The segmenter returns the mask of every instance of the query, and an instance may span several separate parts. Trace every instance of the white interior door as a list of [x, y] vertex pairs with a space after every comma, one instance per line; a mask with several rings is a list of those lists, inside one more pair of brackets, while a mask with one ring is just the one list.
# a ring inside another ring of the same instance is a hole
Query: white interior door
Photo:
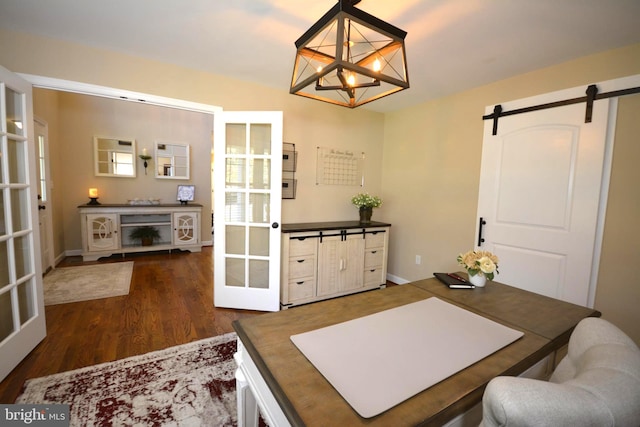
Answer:
[[[593, 107], [593, 121], [585, 124], [585, 104], [581, 103], [500, 118], [498, 124], [498, 135], [492, 135], [492, 121], [485, 122], [478, 210], [478, 214], [486, 223], [482, 227], [482, 248], [494, 252], [499, 258], [499, 275], [496, 280], [531, 291], [581, 305], [592, 305], [589, 299], [592, 282], [592, 262], [594, 258], [605, 154], [610, 100], [597, 100]], [[522, 106], [520, 101], [502, 105], [506, 112], [517, 108], [584, 96], [583, 90], [579, 94], [563, 92], [527, 99]], [[475, 237], [480, 239], [480, 219]]]
[[282, 174], [282, 112], [224, 112], [214, 116], [214, 178], [215, 184], [214, 205], [216, 214], [214, 238], [214, 306], [269, 311], [279, 311], [280, 277], [280, 237]]
[[4, 68], [0, 67], [0, 381], [46, 336], [39, 241], [35, 163], [36, 153], [33, 134], [32, 91], [30, 84]]
[[47, 123], [39, 119], [34, 119], [34, 132], [37, 150], [37, 156], [36, 177], [38, 185], [38, 204], [41, 258], [42, 268], [43, 272], [47, 272], [54, 267], [53, 233], [52, 224], [51, 182], [49, 164], [48, 129]]

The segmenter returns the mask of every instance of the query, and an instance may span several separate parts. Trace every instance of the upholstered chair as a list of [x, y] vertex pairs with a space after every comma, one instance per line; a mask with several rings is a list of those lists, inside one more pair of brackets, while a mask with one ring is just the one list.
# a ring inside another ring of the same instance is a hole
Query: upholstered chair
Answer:
[[497, 377], [490, 381], [483, 396], [483, 419], [481, 426], [487, 427], [500, 426], [551, 426], [640, 427], [640, 348], [616, 326], [600, 318], [586, 318], [577, 325], [570, 338], [567, 355], [561, 361], [548, 381], [511, 377]]

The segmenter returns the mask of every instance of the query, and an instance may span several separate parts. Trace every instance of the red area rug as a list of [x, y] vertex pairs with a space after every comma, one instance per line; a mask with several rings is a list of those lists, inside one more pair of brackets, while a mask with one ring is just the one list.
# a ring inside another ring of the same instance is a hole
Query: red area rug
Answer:
[[40, 378], [28, 380], [16, 403], [59, 403], [70, 404], [71, 426], [235, 426], [237, 422], [235, 386], [235, 373], [236, 365], [233, 358], [237, 346], [235, 332], [155, 352]]

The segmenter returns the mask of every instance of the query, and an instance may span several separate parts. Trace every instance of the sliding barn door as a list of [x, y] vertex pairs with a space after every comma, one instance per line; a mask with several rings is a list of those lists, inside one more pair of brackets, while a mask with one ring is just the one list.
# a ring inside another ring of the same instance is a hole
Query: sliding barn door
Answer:
[[[500, 259], [498, 281], [548, 296], [581, 305], [593, 305], [589, 300], [598, 223], [609, 112], [609, 99], [594, 102], [592, 123], [585, 123], [585, 104], [581, 103], [499, 118], [497, 135], [492, 135], [493, 122], [489, 119], [485, 123], [478, 209], [477, 246], [495, 253]], [[526, 106], [536, 105], [568, 98], [584, 96], [584, 91], [576, 94], [549, 95], [528, 99]], [[506, 111], [522, 107], [516, 102], [502, 105]]]

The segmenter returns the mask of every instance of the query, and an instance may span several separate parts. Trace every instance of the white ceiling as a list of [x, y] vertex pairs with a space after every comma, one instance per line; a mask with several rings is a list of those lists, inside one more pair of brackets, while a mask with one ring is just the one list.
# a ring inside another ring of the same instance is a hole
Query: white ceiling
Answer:
[[[362, 0], [357, 7], [408, 32], [406, 46], [411, 88], [361, 107], [382, 112], [391, 111], [590, 54], [640, 42], [640, 0]], [[338, 1], [334, 0], [14, 0], [0, 0], [0, 27], [67, 40], [260, 83], [288, 91], [295, 54], [294, 41]]]

